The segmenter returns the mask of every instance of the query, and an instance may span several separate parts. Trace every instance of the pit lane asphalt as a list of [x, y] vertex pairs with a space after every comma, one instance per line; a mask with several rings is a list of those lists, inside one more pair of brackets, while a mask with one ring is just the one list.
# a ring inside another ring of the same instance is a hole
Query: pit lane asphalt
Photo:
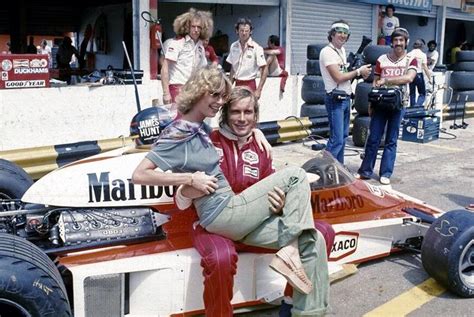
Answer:
[[[440, 133], [440, 139], [426, 144], [421, 144], [399, 140], [396, 164], [391, 186], [396, 190], [413, 196], [443, 210], [461, 209], [474, 201], [474, 117], [465, 120], [470, 125], [465, 129], [449, 130], [452, 121], [443, 122], [443, 126], [449, 134]], [[400, 253], [383, 259], [359, 265], [357, 273], [331, 285], [330, 310], [327, 316], [363, 316], [403, 293], [410, 292], [419, 284], [429, 279], [421, 264], [420, 255], [412, 253]], [[413, 301], [419, 301], [420, 307], [415, 306], [406, 316], [414, 317], [435, 316], [471, 316], [474, 311], [474, 299], [462, 299], [446, 291], [425, 303], [413, 295]], [[299, 142], [292, 142], [274, 147], [274, 162], [277, 169], [287, 166], [300, 166], [314, 155], [314, 151]], [[346, 149], [345, 165], [352, 171], [356, 171], [361, 163], [360, 154], [362, 147], [354, 151]], [[278, 316], [278, 308], [244, 314], [240, 316]], [[377, 177], [367, 181], [375, 185], [380, 185]], [[397, 313], [391, 314], [386, 311], [379, 316], [401, 316]], [[380, 162], [380, 156], [376, 163], [376, 173]], [[350, 148], [352, 144], [349, 136], [348, 144]]]

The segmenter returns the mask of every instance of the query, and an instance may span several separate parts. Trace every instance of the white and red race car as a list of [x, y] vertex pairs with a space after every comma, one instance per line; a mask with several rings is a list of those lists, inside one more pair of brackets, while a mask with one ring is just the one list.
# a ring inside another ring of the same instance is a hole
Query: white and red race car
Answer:
[[[21, 168], [5, 160], [0, 161], [0, 311], [6, 316], [174, 316], [181, 316], [203, 313], [203, 280], [199, 254], [192, 248], [190, 229], [197, 216], [190, 211], [179, 211], [175, 209], [172, 198], [175, 188], [135, 185], [130, 181], [132, 172], [147, 152], [133, 147], [125, 147], [75, 162], [55, 170], [34, 183]], [[342, 264], [363, 262], [382, 257], [404, 248], [421, 250], [423, 264], [428, 273], [452, 291], [463, 297], [474, 297], [474, 214], [464, 209], [445, 213], [420, 201], [395, 191], [382, 189], [355, 178], [327, 153], [321, 152], [303, 166], [307, 171], [318, 175], [319, 179], [311, 184], [314, 218], [331, 223], [336, 233], [329, 260], [330, 273], [338, 271]], [[267, 267], [273, 254], [257, 253], [240, 253], [232, 303], [237, 308], [275, 302], [282, 297], [286, 281]]]

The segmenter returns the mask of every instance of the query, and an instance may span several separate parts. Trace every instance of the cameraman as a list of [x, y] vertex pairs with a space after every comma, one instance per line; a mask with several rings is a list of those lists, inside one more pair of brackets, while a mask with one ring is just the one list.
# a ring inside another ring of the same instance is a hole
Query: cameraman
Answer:
[[409, 97], [407, 85], [412, 82], [417, 74], [417, 59], [407, 55], [406, 50], [408, 43], [409, 35], [407, 30], [403, 28], [396, 28], [391, 36], [392, 48], [390, 52], [379, 57], [377, 60], [374, 73], [374, 87], [388, 87], [401, 90], [403, 97], [399, 109], [390, 111], [382, 108], [374, 108], [372, 104], [369, 107], [369, 114], [371, 117], [369, 134], [365, 148], [365, 155], [358, 171], [357, 178], [366, 179], [371, 178], [376, 160], [378, 148], [386, 126], [386, 131], [385, 144], [379, 170], [380, 179], [380, 183], [384, 185], [389, 185], [395, 162], [399, 129], [404, 111], [402, 106], [407, 106]]
[[343, 20], [338, 20], [333, 23], [328, 33], [328, 38], [329, 44], [321, 50], [320, 57], [320, 68], [326, 91], [325, 103], [328, 115], [330, 134], [327, 144], [327, 149], [339, 162], [344, 163], [344, 153], [345, 141], [348, 135], [350, 116], [350, 108], [351, 80], [360, 76], [366, 78], [370, 75], [371, 69], [371, 65], [365, 65], [355, 70], [349, 71], [345, 50], [343, 46], [349, 38], [350, 32], [348, 23]]

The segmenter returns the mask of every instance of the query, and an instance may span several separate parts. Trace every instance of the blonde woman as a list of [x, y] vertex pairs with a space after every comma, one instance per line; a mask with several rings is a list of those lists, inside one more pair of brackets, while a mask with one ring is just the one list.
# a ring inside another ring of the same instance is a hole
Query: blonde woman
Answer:
[[[214, 66], [208, 66], [196, 71], [182, 89], [177, 101], [182, 117], [172, 123], [164, 130], [151, 151], [136, 169], [133, 175], [133, 181], [139, 184], [169, 186], [187, 185], [190, 190], [185, 192], [187, 196], [194, 199], [193, 203], [199, 216], [199, 225], [209, 232], [249, 245], [279, 250], [271, 262], [270, 267], [285, 277], [295, 290], [293, 294], [293, 316], [323, 316], [327, 308], [329, 284], [328, 280], [327, 261], [324, 238], [314, 227], [310, 197], [310, 190], [305, 171], [299, 168], [287, 168], [271, 175], [246, 189], [237, 195], [233, 192], [219, 166], [219, 156], [209, 138], [208, 129], [204, 123], [205, 118], [215, 116], [223, 105], [231, 91], [231, 84], [224, 74]], [[273, 191], [275, 186], [281, 189], [285, 194], [285, 204], [281, 213], [273, 213], [267, 194]], [[174, 173], [165, 173], [168, 169]]]

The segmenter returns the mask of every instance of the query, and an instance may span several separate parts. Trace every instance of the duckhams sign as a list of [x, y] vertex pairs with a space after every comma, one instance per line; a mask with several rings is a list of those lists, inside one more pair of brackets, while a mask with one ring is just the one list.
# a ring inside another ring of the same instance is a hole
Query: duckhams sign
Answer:
[[432, 6], [432, 0], [359, 0], [359, 2], [360, 2], [383, 5], [385, 6], [391, 4], [397, 8], [397, 7], [410, 9], [417, 10], [423, 10], [430, 11]]

